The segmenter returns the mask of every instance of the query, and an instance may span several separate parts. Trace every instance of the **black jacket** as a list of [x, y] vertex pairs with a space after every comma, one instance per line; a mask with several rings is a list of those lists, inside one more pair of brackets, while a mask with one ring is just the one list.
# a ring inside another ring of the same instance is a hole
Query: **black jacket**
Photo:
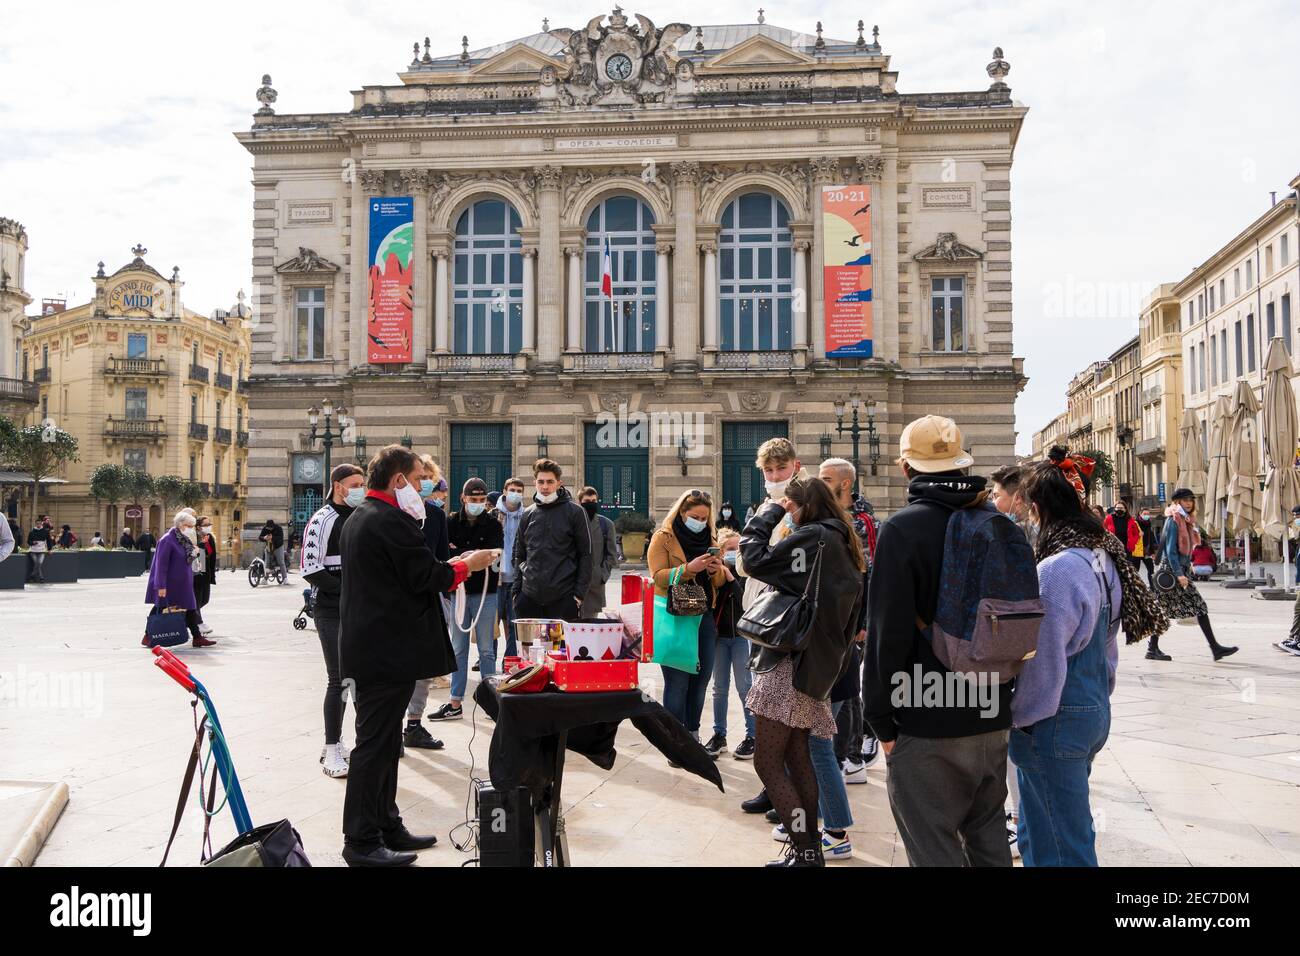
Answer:
[[516, 570], [512, 596], [516, 599], [521, 593], [540, 603], [549, 603], [568, 596], [581, 601], [589, 586], [592, 570], [587, 514], [572, 498], [567, 489], [561, 486], [555, 501], [545, 504], [535, 501], [523, 514], [516, 537], [512, 564]]
[[[808, 647], [794, 659], [794, 688], [817, 700], [826, 700], [849, 662], [851, 643], [857, 631], [862, 595], [862, 578], [848, 549], [859, 547], [849, 528], [835, 518], [800, 526], [774, 546], [768, 545], [773, 531], [786, 514], [780, 507], [764, 507], [749, 521], [740, 542], [741, 559], [747, 575], [783, 592], [801, 595], [814, 568], [819, 539], [823, 543], [816, 615]], [[750, 664], [757, 674], [772, 670], [786, 655], [755, 645]], [[805, 560], [797, 560], [801, 551]]]
[[454, 654], [438, 597], [453, 587], [455, 572], [449, 564], [436, 560], [425, 543], [419, 524], [401, 509], [379, 498], [369, 498], [350, 515], [341, 534], [341, 560], [347, 572], [342, 579], [340, 614], [340, 675], [363, 685], [369, 683], [400, 683], [449, 674], [455, 669]]
[[743, 615], [742, 599], [744, 588], [744, 578], [738, 577], [734, 580], [727, 581], [719, 590], [714, 612], [718, 638], [736, 638], [735, 624]]
[[448, 530], [449, 519], [444, 509], [425, 500], [425, 521], [423, 527], [423, 532], [426, 544], [432, 554], [440, 561], [447, 562], [450, 558], [450, 542]]
[[269, 535], [271, 539], [270, 543], [272, 550], [277, 550], [284, 545], [285, 538], [283, 528], [277, 524], [273, 523], [270, 527], [263, 527], [259, 535], [259, 540], [263, 539]]
[[315, 611], [330, 617], [338, 617], [342, 585], [341, 535], [346, 522], [355, 510], [346, 504], [339, 504], [330, 500], [312, 516], [307, 524], [301, 556], [301, 568], [304, 579], [316, 589]]
[[[985, 478], [952, 474], [915, 476], [908, 487], [909, 504], [882, 524], [868, 594], [869, 622], [863, 684], [864, 716], [875, 738], [891, 742], [901, 733], [911, 736], [937, 738], [970, 736], [1010, 728], [1011, 681], [999, 687], [996, 716], [985, 716], [977, 700], [964, 707], [943, 705], [895, 707], [892, 698], [902, 677], [914, 684], [918, 666], [923, 688], [928, 674], [948, 675], [917, 625], [917, 619], [932, 623], [936, 611], [947, 523], [954, 510], [971, 504], [985, 488]], [[920, 690], [912, 686], [912, 694], [919, 696]]]
[[[452, 515], [448, 523], [448, 531], [452, 555], [460, 556], [470, 551], [503, 547], [503, 528], [495, 517], [484, 512], [474, 520], [463, 510]], [[475, 598], [483, 593], [484, 576], [487, 575], [487, 593], [496, 593], [499, 581], [500, 573], [490, 568], [470, 574], [465, 585], [466, 598]]]

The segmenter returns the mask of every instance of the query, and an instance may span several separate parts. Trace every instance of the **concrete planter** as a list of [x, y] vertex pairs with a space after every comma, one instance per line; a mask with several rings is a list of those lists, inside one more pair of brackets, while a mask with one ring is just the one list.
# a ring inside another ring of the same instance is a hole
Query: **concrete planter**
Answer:
[[122, 578], [139, 576], [145, 569], [145, 561], [143, 553], [132, 551], [106, 551], [88, 550], [80, 552], [80, 562], [79, 577], [85, 579]]
[[632, 563], [639, 563], [643, 561], [648, 538], [647, 534], [640, 532], [626, 532], [620, 538], [624, 561]]
[[[43, 568], [45, 583], [75, 583], [79, 580], [80, 558], [80, 553], [73, 551], [54, 551], [48, 553]], [[35, 566], [30, 553], [27, 557], [27, 574], [31, 575]]]
[[24, 588], [26, 579], [29, 572], [29, 567], [25, 554], [12, 554], [7, 560], [0, 562], [0, 590], [20, 590]]

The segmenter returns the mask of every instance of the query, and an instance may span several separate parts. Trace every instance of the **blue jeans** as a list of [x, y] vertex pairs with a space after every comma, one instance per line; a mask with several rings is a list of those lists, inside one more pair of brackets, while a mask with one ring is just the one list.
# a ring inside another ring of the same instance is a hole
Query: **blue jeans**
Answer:
[[[849, 828], [853, 823], [841, 766], [835, 755], [833, 739], [826, 739], [809, 734], [809, 749], [817, 780], [819, 799], [819, 812], [825, 829], [842, 830]], [[837, 716], [844, 702], [834, 702], [831, 711]]]
[[511, 582], [502, 581], [499, 587], [507, 596], [498, 602], [499, 616], [505, 638], [505, 645], [504, 656], [516, 656], [518, 652], [515, 632], [513, 603], [508, 596], [512, 586]]
[[[452, 700], [460, 701], [464, 699], [468, 678], [469, 634], [465, 626], [471, 622], [478, 608], [481, 595], [466, 593], [464, 621], [453, 619], [451, 633], [457, 668], [452, 678], [450, 696]], [[475, 626], [475, 637], [478, 649], [481, 680], [495, 675], [496, 652], [495, 648], [497, 593], [489, 593], [482, 597], [484, 602], [482, 611]]]
[[748, 665], [750, 646], [748, 640], [742, 637], [719, 637], [716, 641], [715, 657], [713, 669], [713, 705], [714, 733], [726, 738], [727, 730], [728, 696], [733, 672], [736, 690], [743, 707], [747, 738], [755, 737], [755, 720], [751, 711], [744, 705], [752, 683], [752, 675]]
[[662, 705], [687, 728], [689, 732], [698, 736], [704, 703], [710, 679], [713, 674], [717, 640], [716, 635], [716, 626], [711, 614], [706, 613], [700, 618], [698, 656], [699, 666], [698, 673], [691, 674], [668, 667], [662, 667], [664, 681]]

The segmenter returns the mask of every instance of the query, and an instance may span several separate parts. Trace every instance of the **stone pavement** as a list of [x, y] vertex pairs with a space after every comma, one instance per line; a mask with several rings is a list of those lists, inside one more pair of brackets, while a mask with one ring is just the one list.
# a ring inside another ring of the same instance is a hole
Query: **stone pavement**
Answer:
[[[1123, 647], [1110, 741], [1093, 768], [1093, 796], [1102, 865], [1286, 865], [1300, 862], [1300, 659], [1272, 648], [1290, 623], [1291, 604], [1252, 600], [1247, 593], [1206, 584], [1204, 592], [1220, 639], [1243, 647], [1238, 655], [1215, 666], [1197, 628], [1175, 627], [1162, 643], [1173, 663], [1146, 662], [1141, 647]], [[0, 593], [0, 780], [67, 781], [71, 801], [37, 861], [39, 865], [156, 865], [167, 834], [193, 733], [187, 695], [153, 666], [140, 644], [144, 580], [88, 582]], [[301, 583], [251, 590], [243, 574], [221, 574], [207, 617], [221, 642], [213, 649], [180, 651], [214, 696], [255, 822], [292, 819], [315, 865], [340, 865], [343, 781], [325, 778], [318, 764], [324, 670], [314, 627], [295, 632], [290, 622], [301, 604]], [[619, 734], [617, 763], [606, 773], [571, 755], [564, 791], [571, 855], [577, 865], [759, 865], [778, 851], [763, 820], [740, 813], [737, 804], [760, 789], [751, 763], [721, 758], [725, 794], [668, 763], [627, 725]], [[403, 761], [398, 802], [412, 830], [437, 832], [441, 845], [421, 855], [420, 865], [459, 865], [470, 857], [452, 848], [447, 834], [465, 819], [470, 777], [485, 777], [491, 721], [466, 709], [466, 720], [430, 727], [448, 745], [443, 752], [411, 752]], [[844, 866], [906, 865], [886, 799], [884, 758], [868, 771], [869, 785], [850, 787], [855, 858]], [[189, 807], [171, 862], [191, 865], [198, 860], [200, 810]], [[228, 811], [214, 818], [214, 847], [235, 835]], [[732, 690], [729, 743], [739, 743], [744, 723]], [[446, 698], [446, 690], [434, 690], [429, 711]], [[657, 668], [645, 667], [642, 679], [657, 677]], [[344, 741], [352, 737], [349, 709]]]

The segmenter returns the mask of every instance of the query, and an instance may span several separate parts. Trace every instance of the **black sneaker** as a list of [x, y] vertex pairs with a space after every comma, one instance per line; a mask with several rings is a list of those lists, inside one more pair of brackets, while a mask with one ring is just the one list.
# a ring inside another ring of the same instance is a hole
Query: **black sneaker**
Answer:
[[861, 762], [864, 767], [870, 767], [879, 758], [879, 744], [876, 738], [872, 737], [864, 737], [861, 755]]
[[454, 705], [447, 703], [436, 711], [427, 714], [427, 718], [432, 721], [437, 721], [460, 720], [463, 716], [463, 707], [459, 705]]
[[737, 746], [733, 752], [734, 759], [741, 760], [748, 760], [753, 759], [756, 749], [755, 740], [751, 737], [745, 737], [741, 744]]
[[404, 731], [403, 740], [404, 746], [416, 749], [441, 750], [445, 746], [442, 741], [432, 737], [427, 730], [420, 725], [412, 726], [408, 725]]
[[478, 661], [475, 661], [471, 666], [470, 670], [473, 672], [480, 672], [480, 665]]
[[775, 824], [780, 825], [782, 821], [778, 812], [774, 809], [769, 809], [765, 814], [765, 819], [769, 822]]
[[715, 733], [706, 744], [704, 748], [709, 755], [716, 760], [719, 756], [727, 751], [726, 737]]
[[756, 796], [741, 803], [741, 808], [745, 813], [754, 814], [765, 813], [773, 809], [773, 805], [765, 789], [763, 789]]

